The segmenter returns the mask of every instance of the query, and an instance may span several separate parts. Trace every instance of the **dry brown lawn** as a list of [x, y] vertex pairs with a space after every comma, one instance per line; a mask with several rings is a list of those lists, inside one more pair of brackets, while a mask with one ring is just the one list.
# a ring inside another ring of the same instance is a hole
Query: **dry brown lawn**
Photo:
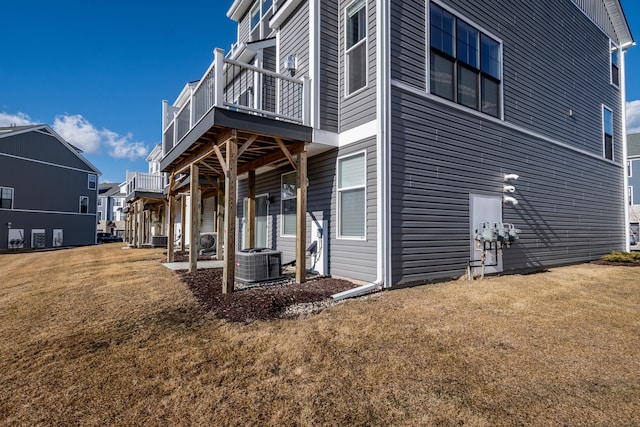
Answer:
[[0, 255], [0, 423], [4, 425], [403, 425], [612, 425], [640, 425], [640, 268], [582, 265], [559, 268], [533, 275], [499, 277], [477, 282], [456, 281], [382, 293], [375, 297], [343, 302], [309, 318], [240, 324], [228, 323], [204, 312], [178, 276], [160, 265], [161, 250], [123, 250], [121, 243], [41, 253]]

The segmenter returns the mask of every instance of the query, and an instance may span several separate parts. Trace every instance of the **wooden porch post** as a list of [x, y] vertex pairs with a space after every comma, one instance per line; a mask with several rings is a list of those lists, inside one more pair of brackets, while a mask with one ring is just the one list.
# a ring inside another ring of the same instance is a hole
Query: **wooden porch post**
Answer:
[[175, 229], [174, 222], [175, 224], [175, 206], [176, 202], [174, 194], [170, 191], [168, 195], [168, 228], [167, 251], [167, 262], [174, 262], [174, 251]]
[[[224, 228], [224, 219], [225, 193], [218, 193], [217, 199], [218, 203], [217, 212], [217, 218], [216, 229], [218, 237], [217, 241], [216, 256], [218, 260], [223, 260]], [[224, 189], [224, 185], [220, 182], [220, 186]]]
[[183, 193], [183, 195], [181, 199], [181, 227], [180, 246], [180, 250], [183, 251], [185, 250], [186, 232], [186, 197]]
[[236, 216], [237, 202], [236, 198], [237, 162], [237, 148], [236, 141], [237, 139], [235, 129], [233, 135], [226, 143], [227, 164], [225, 188], [225, 205], [224, 216], [225, 220], [224, 235], [224, 241], [225, 249], [222, 290], [223, 294], [233, 292], [235, 279]]
[[296, 214], [296, 282], [303, 283], [306, 281], [306, 221], [307, 199], [307, 154], [305, 150], [297, 154], [296, 182], [297, 192], [296, 203], [297, 201]]
[[199, 248], [200, 220], [201, 212], [201, 198], [199, 182], [199, 168], [197, 164], [191, 164], [190, 169], [190, 191], [191, 195], [190, 206], [191, 217], [190, 232], [189, 267], [189, 272], [195, 272], [197, 269], [197, 263]]
[[138, 203], [138, 219], [137, 217], [138, 226], [137, 247], [140, 248], [142, 247], [144, 234], [144, 203], [142, 199], [139, 199], [137, 203]]
[[256, 180], [255, 170], [253, 170], [248, 172], [248, 191], [247, 204], [248, 202], [247, 211], [247, 242], [244, 243], [247, 248], [256, 248], [255, 229], [255, 216], [256, 212], [255, 203], [255, 178]]

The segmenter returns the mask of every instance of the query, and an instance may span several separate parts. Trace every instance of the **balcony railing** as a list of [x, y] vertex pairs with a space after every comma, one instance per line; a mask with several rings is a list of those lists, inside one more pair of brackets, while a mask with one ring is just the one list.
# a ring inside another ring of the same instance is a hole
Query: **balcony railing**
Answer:
[[214, 60], [196, 86], [191, 86], [189, 97], [182, 107], [174, 107], [163, 101], [163, 154], [167, 153], [184, 138], [187, 133], [214, 107], [220, 107], [264, 117], [301, 124], [309, 124], [310, 86], [308, 78], [298, 79], [226, 58], [222, 49], [215, 49]]
[[164, 178], [163, 174], [157, 173], [149, 173], [134, 172], [130, 173], [127, 173], [127, 182], [126, 186], [127, 196], [136, 191], [147, 192], [153, 192], [162, 193], [164, 189]]

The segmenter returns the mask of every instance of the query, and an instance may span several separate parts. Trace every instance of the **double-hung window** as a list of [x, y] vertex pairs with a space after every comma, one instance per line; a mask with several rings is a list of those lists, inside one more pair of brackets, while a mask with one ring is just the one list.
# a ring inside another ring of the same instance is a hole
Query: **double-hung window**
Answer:
[[297, 200], [296, 171], [281, 175], [281, 236], [295, 236], [297, 227], [296, 222]]
[[88, 177], [88, 189], [92, 190], [96, 189], [97, 185], [97, 176], [93, 174], [89, 174]]
[[366, 10], [366, 0], [355, 0], [345, 9], [345, 74], [346, 94], [349, 95], [365, 87], [367, 83], [367, 33]]
[[619, 50], [617, 46], [610, 42], [610, 51], [611, 59], [610, 57], [611, 69], [610, 73], [611, 75], [611, 84], [616, 85], [614, 86], [619, 86], [620, 73], [619, 68]]
[[500, 117], [501, 55], [500, 43], [478, 29], [439, 6], [431, 2], [429, 15], [430, 29], [430, 90], [432, 94], [496, 117]]
[[613, 114], [612, 110], [605, 106], [603, 106], [603, 154], [606, 159], [613, 160]]
[[13, 209], [13, 201], [14, 189], [12, 188], [4, 187], [0, 187], [0, 209]]
[[253, 41], [261, 39], [268, 36], [269, 31], [268, 22], [271, 16], [270, 16], [269, 12], [273, 4], [273, 0], [257, 0], [250, 12], [250, 18], [251, 38]]
[[338, 159], [337, 172], [337, 198], [338, 220], [338, 238], [365, 239], [366, 233], [366, 152], [361, 152], [356, 154], [343, 157]]
[[83, 214], [85, 214], [89, 212], [89, 198], [86, 196], [80, 196], [79, 205], [79, 212]]

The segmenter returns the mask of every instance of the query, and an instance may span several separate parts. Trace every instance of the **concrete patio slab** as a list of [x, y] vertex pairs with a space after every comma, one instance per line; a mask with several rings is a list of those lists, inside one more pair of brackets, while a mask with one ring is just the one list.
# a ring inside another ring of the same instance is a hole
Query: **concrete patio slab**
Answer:
[[[222, 268], [224, 264], [223, 260], [217, 261], [219, 260], [213, 260], [209, 261], [197, 261], [197, 270], [203, 269]], [[170, 263], [161, 263], [166, 267], [174, 271], [179, 270], [188, 270], [189, 266], [189, 262], [174, 262]]]

